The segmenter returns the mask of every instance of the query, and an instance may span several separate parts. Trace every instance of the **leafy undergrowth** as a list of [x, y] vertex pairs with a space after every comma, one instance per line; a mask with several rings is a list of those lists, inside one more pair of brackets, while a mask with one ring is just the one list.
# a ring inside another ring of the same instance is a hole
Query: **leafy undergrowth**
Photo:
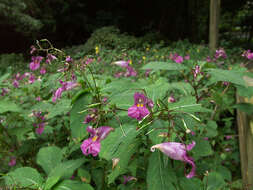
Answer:
[[149, 43], [144, 40], [120, 34], [115, 30], [111, 35], [104, 34], [104, 38], [95, 38], [96, 33], [86, 45], [66, 50], [67, 54], [55, 48], [45, 39], [32, 48], [33, 59], [28, 65], [26, 72], [6, 72], [0, 78], [0, 86], [2, 90], [0, 98], [0, 116], [1, 176], [0, 187], [31, 189], [50, 189], [57, 190], [66, 189], [77, 190], [82, 189], [135, 190], [192, 189], [197, 190], [242, 189], [237, 131], [235, 113], [235, 108], [239, 108], [249, 114], [253, 105], [241, 106], [236, 104], [235, 91], [244, 96], [251, 97], [253, 93], [252, 76], [245, 67], [252, 60], [251, 52], [245, 52], [242, 58], [240, 50], [228, 50], [220, 48], [212, 54], [204, 45], [193, 45], [185, 41], [167, 45], [163, 42], [157, 43]]

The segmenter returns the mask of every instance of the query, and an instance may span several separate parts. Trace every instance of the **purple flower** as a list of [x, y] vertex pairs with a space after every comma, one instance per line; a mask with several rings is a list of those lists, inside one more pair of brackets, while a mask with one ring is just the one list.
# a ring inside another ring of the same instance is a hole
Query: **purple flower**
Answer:
[[208, 141], [210, 139], [207, 137], [205, 137], [202, 139]]
[[124, 75], [125, 77], [136, 76], [137, 76], [137, 73], [132, 67], [128, 66], [127, 67], [126, 66], [127, 70]]
[[174, 97], [174, 96], [171, 95], [168, 99], [168, 103], [172, 103], [176, 102], [176, 101]]
[[46, 72], [46, 71], [45, 67], [44, 67], [40, 69], [40, 74], [44, 75]]
[[12, 83], [15, 88], [19, 88], [19, 82], [16, 80], [14, 80], [13, 83]]
[[146, 108], [146, 104], [147, 104], [149, 100], [144, 94], [140, 93], [139, 94], [138, 92], [134, 94], [134, 105], [129, 108], [128, 109], [128, 116], [132, 118], [137, 118], [135, 119], [140, 120], [142, 119], [150, 113], [148, 109]]
[[224, 86], [228, 86], [229, 84], [229, 82], [225, 81], [223, 83]]
[[82, 149], [83, 154], [87, 156], [87, 155], [92, 154], [93, 157], [97, 156], [100, 151], [101, 146], [100, 142], [107, 137], [109, 133], [113, 130], [115, 129], [107, 126], [102, 126], [98, 128], [93, 128], [90, 126], [89, 125], [86, 129], [89, 134], [90, 132], [90, 136], [88, 139], [84, 140], [81, 146], [81, 151]]
[[32, 45], [30, 48], [31, 48], [30, 53], [31, 54], [33, 54], [36, 50], [35, 46]]
[[227, 57], [226, 53], [224, 49], [220, 48], [221, 49], [217, 49], [214, 56], [216, 59], [221, 58], [222, 58], [226, 59]]
[[72, 63], [73, 61], [73, 59], [69, 56], [66, 57], [66, 62], [68, 63]]
[[8, 165], [11, 166], [11, 167], [16, 165], [16, 157], [11, 157], [10, 161], [9, 161]]
[[34, 71], [35, 70], [39, 69], [40, 65], [41, 60], [42, 62], [43, 57], [42, 56], [38, 56], [34, 57], [33, 55], [32, 60], [32, 62], [30, 64], [30, 69]]
[[190, 55], [186, 55], [184, 58], [185, 60], [189, 60], [190, 59]]
[[195, 168], [196, 170], [195, 164], [193, 160], [190, 156], [187, 155], [187, 151], [189, 151], [195, 146], [195, 142], [194, 140], [191, 144], [187, 145], [181, 143], [175, 142], [167, 142], [155, 145], [151, 147], [151, 151], [154, 152], [156, 148], [163, 152], [165, 154], [172, 159], [177, 160], [179, 160], [189, 164], [193, 167], [192, 168], [189, 174], [186, 175], [187, 178], [191, 178], [195, 176]]
[[35, 79], [35, 77], [32, 73], [29, 77], [29, 82], [30, 84], [34, 83]]
[[145, 72], [145, 77], [149, 77], [149, 75], [152, 69], [147, 69]]
[[194, 70], [193, 71], [194, 77], [195, 79], [200, 72], [200, 66], [198, 65], [196, 65]]
[[36, 101], [39, 101], [37, 102], [41, 101], [41, 97], [39, 95], [37, 98], [36, 96]]
[[62, 87], [58, 88], [54, 94], [52, 101], [55, 102], [56, 102], [56, 100], [60, 98], [63, 92], [66, 91], [70, 90], [76, 87], [77, 85], [78, 87], [78, 83], [70, 81], [66, 82], [64, 82], [60, 80], [59, 82], [61, 83]]
[[37, 125], [36, 132], [38, 135], [41, 135], [44, 130], [45, 123], [43, 122], [41, 123], [40, 123]]
[[57, 59], [56, 56], [52, 55], [53, 54], [48, 54], [47, 56], [46, 63], [48, 64], [52, 63], [50, 62], [54, 60]]
[[2, 88], [1, 96], [5, 96], [9, 91], [10, 90], [6, 88]]
[[132, 176], [123, 176], [124, 180], [123, 182], [124, 186], [127, 182], [134, 180], [136, 180], [138, 179]]
[[121, 67], [126, 68], [127, 68], [128, 64], [129, 66], [129, 61], [119, 60], [121, 61], [117, 61], [113, 63]]
[[178, 63], [182, 63], [183, 61], [183, 57], [181, 56], [176, 56], [174, 59], [175, 62]]
[[227, 135], [225, 136], [226, 140], [232, 139], [232, 136], [231, 135]]

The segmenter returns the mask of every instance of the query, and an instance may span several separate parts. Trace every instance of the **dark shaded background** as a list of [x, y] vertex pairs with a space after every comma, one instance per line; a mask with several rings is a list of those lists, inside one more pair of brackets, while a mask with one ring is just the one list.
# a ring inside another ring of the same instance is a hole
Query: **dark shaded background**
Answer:
[[[0, 49], [0, 53], [23, 52], [27, 51], [35, 39], [47, 38], [51, 41], [58, 47], [62, 47], [85, 43], [93, 31], [103, 26], [113, 25], [118, 27], [122, 32], [126, 32], [132, 35], [141, 36], [149, 32], [156, 32], [165, 39], [171, 41], [175, 41], [181, 39], [189, 39], [190, 42], [197, 43], [208, 43], [209, 11], [209, 0], [131, 0], [111, 0], [109, 1], [87, 0], [0, 0], [0, 34], [1, 38]], [[252, 1], [242, 0], [239, 1], [221, 0], [221, 20], [220, 24], [221, 38], [226, 40], [231, 40], [231, 36], [237, 36], [244, 37], [245, 41], [250, 43], [252, 36], [253, 24]]]

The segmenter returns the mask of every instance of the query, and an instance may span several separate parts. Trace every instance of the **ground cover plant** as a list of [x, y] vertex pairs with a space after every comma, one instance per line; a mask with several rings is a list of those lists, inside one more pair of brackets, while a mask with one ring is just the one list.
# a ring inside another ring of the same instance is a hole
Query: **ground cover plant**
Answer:
[[247, 72], [246, 66], [253, 60], [253, 54], [250, 50], [246, 51], [220, 48], [212, 53], [203, 45], [193, 45], [186, 41], [178, 42], [167, 46], [164, 42], [152, 44], [141, 40], [136, 42], [129, 36], [124, 36], [123, 41], [116, 35], [109, 35], [113, 43], [91, 40], [88, 45], [64, 51], [56, 48], [47, 40], [41, 40], [31, 47], [31, 59], [26, 72], [6, 71], [0, 78], [0, 116], [1, 176], [0, 187], [28, 189], [62, 190], [97, 189], [119, 190], [134, 189], [162, 190], [168, 189], [175, 190], [192, 189], [196, 190], [241, 189], [241, 180], [237, 130], [235, 124], [235, 108], [241, 109], [249, 114], [253, 108], [251, 104], [236, 104], [235, 90], [242, 96], [251, 97], [253, 93], [252, 82], [253, 75]]

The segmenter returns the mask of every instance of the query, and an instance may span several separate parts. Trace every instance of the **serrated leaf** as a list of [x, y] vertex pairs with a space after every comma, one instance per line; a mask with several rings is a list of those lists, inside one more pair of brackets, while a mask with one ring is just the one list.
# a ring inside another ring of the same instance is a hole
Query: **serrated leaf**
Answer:
[[184, 177], [185, 178], [181, 178], [179, 179], [180, 185], [181, 188], [187, 190], [202, 190], [203, 186], [202, 188], [202, 183], [200, 179], [196, 178], [194, 178], [188, 179]]
[[28, 188], [35, 189], [42, 188], [43, 179], [39, 173], [34, 168], [26, 167], [21, 167], [9, 173], [4, 177], [6, 185], [10, 187], [16, 185], [21, 188]]
[[61, 182], [58, 185], [52, 189], [55, 190], [93, 190], [92, 186], [88, 185], [90, 184], [83, 183], [79, 181], [69, 180], [65, 180]]
[[81, 159], [74, 160], [70, 160], [59, 164], [50, 172], [47, 180], [45, 185], [45, 189], [50, 189], [61, 179], [69, 179], [77, 168], [78, 168], [85, 162], [85, 158], [81, 158]]
[[186, 69], [186, 67], [182, 65], [177, 63], [165, 62], [160, 62], [154, 61], [156, 62], [150, 62], [142, 67], [141, 69], [145, 70], [147, 69], [151, 69], [155, 71], [158, 70], [182, 70]]
[[186, 95], [191, 95], [194, 91], [193, 87], [188, 83], [184, 82], [172, 82], [174, 83], [169, 83], [169, 88], [172, 89], [177, 89], [184, 93]]
[[49, 112], [48, 116], [47, 114], [47, 119], [53, 118], [54, 117], [58, 115], [65, 114], [70, 111], [71, 107], [71, 100], [67, 99], [60, 99], [57, 103], [57, 104], [53, 106], [53, 107], [48, 110]]
[[52, 170], [54, 168], [61, 162], [63, 156], [60, 148], [59, 148], [55, 146], [50, 146], [52, 147], [44, 147], [40, 149], [37, 155], [37, 161], [36, 159], [37, 164], [41, 166], [48, 175]]
[[10, 112], [8, 111], [13, 112], [21, 112], [22, 110], [18, 105], [13, 102], [12, 102], [5, 100], [1, 100], [0, 103], [0, 115], [1, 113]]
[[229, 82], [240, 85], [245, 86], [247, 85], [243, 79], [243, 75], [244, 77], [245, 72], [241, 71], [230, 70], [216, 69], [207, 69], [207, 71], [211, 76], [212, 78], [210, 79], [211, 83], [214, 83], [220, 81], [224, 81]]
[[147, 180], [146, 178], [147, 184], [147, 189], [150, 190], [168, 190], [168, 189], [172, 190], [176, 190], [176, 189], [172, 183], [175, 183], [176, 178], [175, 174], [172, 169], [168, 163], [168, 161], [166, 158], [164, 161], [164, 155], [161, 153], [157, 151], [153, 153], [152, 153], [149, 159], [149, 163], [147, 173]]
[[206, 177], [205, 175], [203, 182], [206, 184], [207, 188], [205, 189], [210, 190], [218, 190], [223, 188], [226, 184], [223, 178], [219, 173], [215, 172], [213, 172], [209, 173]]

